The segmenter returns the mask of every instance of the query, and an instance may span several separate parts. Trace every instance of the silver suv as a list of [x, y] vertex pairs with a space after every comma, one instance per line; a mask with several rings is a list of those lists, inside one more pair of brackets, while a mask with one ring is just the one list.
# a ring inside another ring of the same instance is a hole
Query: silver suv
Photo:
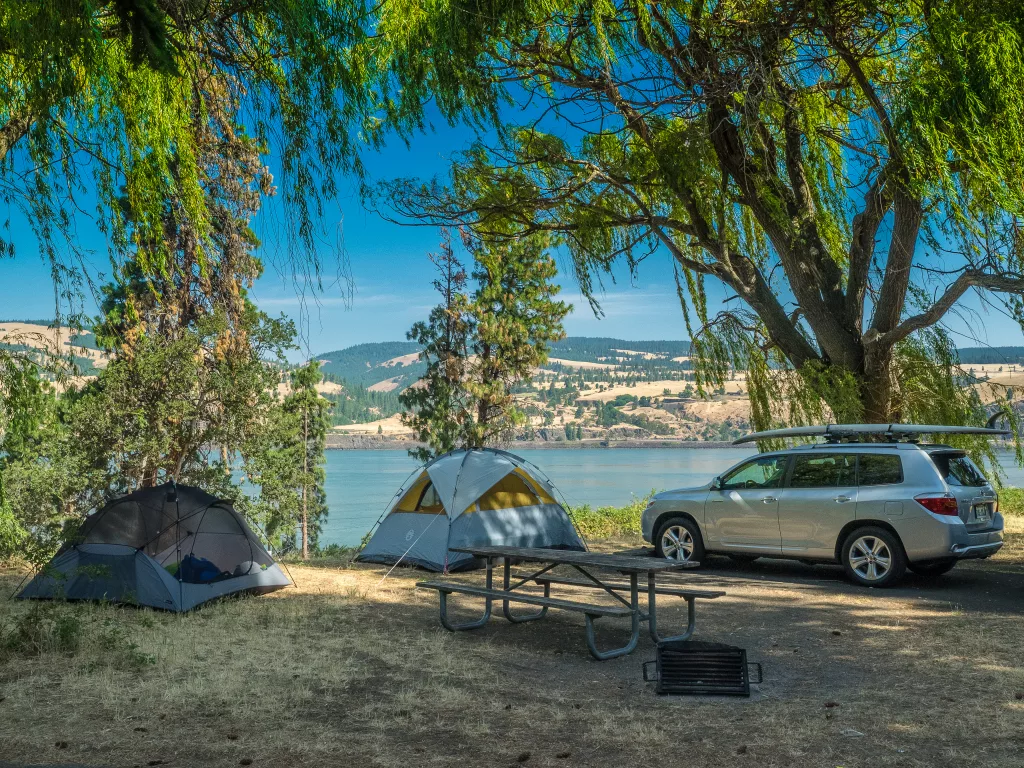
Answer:
[[655, 545], [657, 555], [682, 560], [702, 560], [706, 552], [724, 553], [738, 561], [751, 561], [763, 556], [790, 558], [811, 562], [841, 562], [849, 578], [860, 585], [880, 587], [895, 584], [909, 568], [917, 574], [936, 575], [950, 571], [959, 559], [991, 557], [1003, 546], [1003, 522], [994, 488], [964, 452], [942, 445], [851, 442], [802, 446], [749, 458], [701, 488], [673, 490], [655, 495], [642, 515], [643, 538]]

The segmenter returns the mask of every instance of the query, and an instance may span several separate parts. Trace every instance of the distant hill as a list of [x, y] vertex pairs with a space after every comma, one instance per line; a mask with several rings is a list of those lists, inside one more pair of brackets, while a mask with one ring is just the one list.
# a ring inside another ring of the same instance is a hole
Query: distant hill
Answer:
[[667, 359], [689, 355], [690, 341], [633, 341], [604, 337], [568, 337], [551, 345], [550, 357], [585, 362], [613, 362], [646, 357], [653, 355]]
[[[406, 387], [423, 374], [425, 365], [416, 358], [419, 348], [417, 343], [406, 341], [361, 344], [317, 355], [317, 359], [323, 361], [322, 369], [325, 375], [335, 381], [344, 381], [353, 386], [375, 387], [383, 392]], [[689, 364], [676, 362], [672, 358], [685, 357], [689, 352], [690, 346], [688, 341], [629, 341], [612, 338], [568, 337], [552, 345], [550, 355], [555, 360], [598, 363], [628, 367], [645, 368], [652, 364], [673, 369], [689, 368]]]
[[1024, 364], [1024, 346], [1007, 346], [1005, 347], [974, 347], [962, 348], [958, 350], [961, 365], [1008, 364]]
[[317, 355], [317, 359], [323, 361], [322, 370], [326, 377], [355, 386], [370, 387], [381, 382], [397, 379], [396, 386], [404, 387], [416, 380], [423, 373], [425, 366], [415, 358], [420, 348], [416, 343], [407, 341], [367, 343]]
[[60, 354], [67, 360], [69, 352], [78, 374], [85, 376], [94, 376], [107, 363], [107, 354], [98, 348], [94, 334], [90, 332], [79, 332], [65, 326], [55, 326], [46, 320], [0, 320], [0, 349], [23, 353], [41, 363], [46, 355]]

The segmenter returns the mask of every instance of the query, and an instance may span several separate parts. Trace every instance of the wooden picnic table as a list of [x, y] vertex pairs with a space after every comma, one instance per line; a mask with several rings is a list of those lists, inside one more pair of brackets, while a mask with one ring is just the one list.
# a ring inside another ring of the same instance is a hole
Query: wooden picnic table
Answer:
[[[481, 627], [489, 620], [493, 601], [500, 600], [504, 617], [513, 624], [542, 619], [550, 608], [580, 612], [585, 616], [587, 645], [592, 655], [600, 661], [631, 653], [638, 643], [640, 623], [647, 623], [650, 636], [655, 643], [689, 639], [695, 628], [695, 603], [697, 599], [712, 599], [725, 595], [722, 591], [695, 590], [656, 586], [657, 574], [698, 567], [699, 563], [623, 554], [611, 554], [552, 549], [497, 546], [453, 548], [457, 552], [468, 553], [485, 561], [485, 586], [481, 587], [446, 581], [419, 581], [416, 586], [439, 591], [441, 624], [449, 631], [459, 631]], [[688, 606], [688, 627], [682, 635], [660, 637], [657, 625], [657, 595], [684, 597]], [[605, 651], [598, 650], [593, 621], [602, 618], [631, 618], [631, 637], [625, 646]], [[463, 623], [452, 623], [447, 612], [447, 598], [452, 592], [485, 599], [485, 608], [482, 617]], [[614, 599], [614, 605], [577, 601], [551, 597], [552, 584], [601, 590]], [[512, 561], [540, 564], [540, 569], [525, 575], [517, 573], [513, 584]], [[581, 575], [581, 579], [545, 575], [558, 566], [569, 566]], [[539, 606], [539, 610], [523, 615], [513, 615], [509, 605], [514, 602]], [[493, 568], [498, 559], [503, 560], [503, 585], [500, 590], [493, 587]], [[647, 573], [647, 607], [643, 611], [639, 605], [640, 575]], [[628, 577], [628, 584], [609, 580], [595, 572], [614, 571]], [[543, 595], [521, 591], [522, 587], [533, 584], [543, 586]]]

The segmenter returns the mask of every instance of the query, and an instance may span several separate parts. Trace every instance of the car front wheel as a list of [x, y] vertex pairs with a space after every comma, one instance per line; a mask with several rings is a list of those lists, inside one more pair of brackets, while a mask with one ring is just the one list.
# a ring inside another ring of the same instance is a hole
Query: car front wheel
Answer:
[[656, 553], [659, 557], [686, 562], [692, 561], [699, 562], [704, 559], [704, 546], [698, 526], [692, 520], [682, 517], [676, 517], [670, 519], [661, 525], [656, 536]]
[[906, 569], [906, 561], [901, 544], [896, 536], [887, 530], [876, 527], [863, 527], [855, 530], [849, 534], [842, 546], [842, 561], [848, 577], [856, 584], [873, 587], [885, 587], [893, 585], [903, 577]]

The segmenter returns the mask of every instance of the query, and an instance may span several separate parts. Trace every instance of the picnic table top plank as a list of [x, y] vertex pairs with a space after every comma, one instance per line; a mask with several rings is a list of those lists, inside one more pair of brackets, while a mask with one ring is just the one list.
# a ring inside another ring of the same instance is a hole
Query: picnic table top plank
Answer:
[[504, 557], [527, 561], [585, 566], [615, 570], [625, 573], [636, 573], [656, 571], [674, 571], [697, 567], [700, 563], [676, 561], [658, 558], [606, 553], [583, 552], [572, 550], [502, 546], [479, 546], [477, 547], [452, 548], [452, 551], [462, 552], [478, 557]]

